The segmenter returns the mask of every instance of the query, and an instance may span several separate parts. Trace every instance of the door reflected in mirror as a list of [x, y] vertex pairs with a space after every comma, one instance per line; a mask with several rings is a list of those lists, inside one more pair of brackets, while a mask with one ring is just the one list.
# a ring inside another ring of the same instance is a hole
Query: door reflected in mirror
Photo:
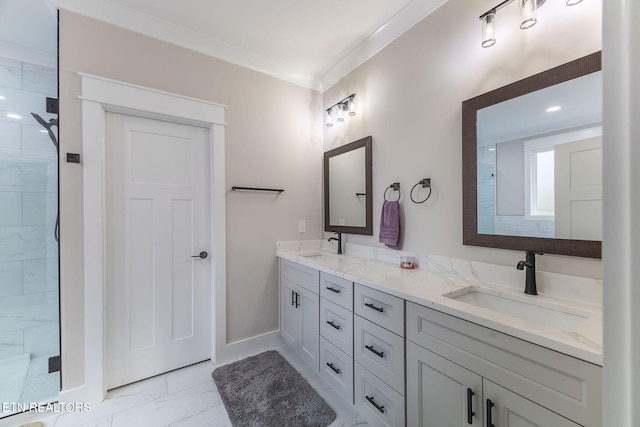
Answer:
[[598, 71], [477, 110], [477, 188], [478, 234], [487, 234], [587, 240], [602, 240], [602, 72]]

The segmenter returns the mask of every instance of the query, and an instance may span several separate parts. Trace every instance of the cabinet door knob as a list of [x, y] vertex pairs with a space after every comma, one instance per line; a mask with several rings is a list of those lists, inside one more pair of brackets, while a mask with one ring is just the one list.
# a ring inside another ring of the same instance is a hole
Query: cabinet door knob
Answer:
[[371, 303], [365, 303], [364, 305], [372, 309], [382, 313], [383, 311], [384, 313], [384, 308], [382, 307], [378, 307]]
[[340, 374], [341, 372], [341, 370], [340, 369], [335, 367], [333, 363], [326, 362], [328, 363], [325, 364], [337, 374]]
[[333, 321], [327, 321], [326, 323], [328, 324], [334, 328], [338, 330], [342, 329], [340, 325], [336, 325]]
[[487, 416], [486, 414], [487, 420], [487, 427], [495, 427], [492, 420], [492, 408], [496, 405], [490, 400], [492, 399], [486, 399], [486, 408]]
[[372, 396], [365, 396], [367, 401], [376, 408], [379, 412], [384, 413], [385, 413], [384, 406], [379, 405], [374, 401], [374, 397]]
[[475, 394], [472, 390], [471, 388], [467, 388], [467, 423], [469, 424], [473, 424], [473, 417], [475, 414], [475, 412], [473, 412], [473, 405], [472, 398]]
[[384, 352], [382, 351], [378, 351], [371, 345], [372, 346], [365, 345], [365, 348], [379, 357], [382, 358], [384, 357]]

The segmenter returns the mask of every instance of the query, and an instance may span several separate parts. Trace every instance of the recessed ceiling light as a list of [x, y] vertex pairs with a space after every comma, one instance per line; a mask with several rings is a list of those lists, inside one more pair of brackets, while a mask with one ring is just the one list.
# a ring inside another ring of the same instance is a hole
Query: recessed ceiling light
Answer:
[[0, 100], [5, 100], [6, 98], [4, 96], [0, 95]]
[[489, 148], [488, 151], [494, 151], [497, 149], [493, 148]]
[[552, 106], [548, 108], [547, 107], [546, 112], [555, 112], [561, 109], [561, 107], [559, 106]]
[[19, 115], [15, 113], [9, 113], [6, 115], [8, 118], [17, 119], [21, 119], [23, 118]]

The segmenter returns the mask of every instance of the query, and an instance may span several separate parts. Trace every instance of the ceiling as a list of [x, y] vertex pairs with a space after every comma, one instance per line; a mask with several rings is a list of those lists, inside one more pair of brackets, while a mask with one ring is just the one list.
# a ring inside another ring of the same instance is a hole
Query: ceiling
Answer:
[[309, 0], [185, 0], [171, 2], [154, 0], [54, 0], [58, 7], [75, 12], [232, 62], [315, 90], [325, 90], [441, 5], [447, 0], [325, 0], [321, 2]]
[[[493, 145], [499, 142], [510, 141], [521, 139], [530, 139], [569, 129], [573, 129], [590, 125], [600, 125], [602, 121], [602, 71], [589, 74], [487, 107], [478, 111], [477, 140], [478, 146]], [[547, 112], [546, 109], [553, 106], [561, 107], [557, 111]]]

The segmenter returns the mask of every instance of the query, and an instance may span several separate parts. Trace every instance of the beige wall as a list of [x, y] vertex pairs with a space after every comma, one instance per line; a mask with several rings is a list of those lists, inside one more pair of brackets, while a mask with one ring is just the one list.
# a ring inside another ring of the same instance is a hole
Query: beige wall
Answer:
[[[347, 235], [348, 242], [378, 246], [379, 214], [385, 187], [400, 180], [403, 193], [404, 231], [404, 250], [515, 266], [523, 256], [521, 252], [462, 246], [461, 104], [464, 100], [563, 63], [602, 49], [602, 1], [585, 1], [574, 7], [566, 7], [562, 1], [548, 2], [539, 10], [537, 25], [525, 31], [519, 29], [518, 8], [514, 2], [497, 13], [497, 44], [488, 49], [481, 49], [481, 25], [478, 16], [498, 3], [494, 0], [450, 0], [436, 11], [326, 91], [323, 96], [325, 109], [350, 93], [357, 93], [358, 115], [330, 128], [324, 127], [324, 149], [328, 150], [368, 135], [373, 135], [373, 171], [374, 237]], [[601, 278], [602, 262], [597, 260], [549, 255], [544, 255], [537, 260], [540, 270]], [[409, 201], [407, 192], [423, 177], [432, 179], [433, 197], [421, 206]]]
[[[287, 190], [280, 195], [239, 192], [227, 192], [227, 341], [232, 342], [275, 330], [278, 326], [278, 286], [275, 241], [320, 238], [322, 228], [321, 173], [322, 163], [321, 94], [241, 67], [65, 11], [61, 11], [60, 46], [61, 153], [82, 151], [79, 71], [226, 105], [226, 181], [228, 190], [232, 185], [280, 187]], [[83, 299], [82, 166], [62, 162], [61, 167], [61, 279], [63, 362], [63, 388], [69, 389], [83, 384], [84, 356]], [[298, 219], [307, 219], [308, 233], [298, 233]]]

